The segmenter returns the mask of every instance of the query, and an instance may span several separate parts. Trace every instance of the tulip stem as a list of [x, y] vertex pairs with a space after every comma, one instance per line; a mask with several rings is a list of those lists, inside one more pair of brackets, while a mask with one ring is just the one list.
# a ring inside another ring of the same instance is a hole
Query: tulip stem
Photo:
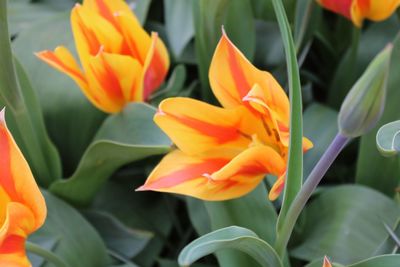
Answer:
[[351, 138], [346, 137], [339, 133], [338, 133], [328, 148], [324, 153], [304, 183], [301, 189], [292, 203], [291, 207], [289, 209], [282, 227], [278, 235], [275, 247], [278, 254], [283, 257], [285, 250], [297, 220], [306, 203], [307, 202], [325, 174], [338, 155], [350, 139]]
[[53, 264], [57, 267], [67, 267], [67, 264], [62, 260], [54, 253], [45, 249], [38, 245], [28, 241], [26, 243], [26, 250], [31, 253], [41, 257], [47, 261], [48, 262]]

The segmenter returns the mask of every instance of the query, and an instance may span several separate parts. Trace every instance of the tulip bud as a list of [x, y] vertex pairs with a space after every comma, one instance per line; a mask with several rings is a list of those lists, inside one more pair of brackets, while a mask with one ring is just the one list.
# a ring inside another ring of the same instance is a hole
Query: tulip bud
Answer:
[[354, 85], [346, 97], [341, 107], [338, 118], [339, 129], [341, 134], [347, 137], [357, 137], [363, 135], [375, 126], [382, 114], [384, 107], [386, 95], [386, 88], [389, 69], [392, 45], [388, 45], [383, 51], [379, 53], [369, 65], [364, 73]]

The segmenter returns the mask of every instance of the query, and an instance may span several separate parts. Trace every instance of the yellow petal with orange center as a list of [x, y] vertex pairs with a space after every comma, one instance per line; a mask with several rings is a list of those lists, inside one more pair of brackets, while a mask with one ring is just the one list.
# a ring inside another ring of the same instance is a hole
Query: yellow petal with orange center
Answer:
[[289, 121], [289, 104], [288, 97], [280, 86], [270, 73], [258, 69], [251, 64], [241, 52], [229, 39], [224, 32], [213, 55], [209, 73], [209, 79], [214, 94], [223, 106], [229, 108], [242, 104], [243, 100], [256, 83], [260, 87], [263, 93], [266, 104], [284, 121]]
[[235, 198], [245, 195], [257, 186], [267, 173], [284, 171], [284, 163], [282, 159], [273, 149], [263, 146], [250, 148], [239, 154], [237, 150], [223, 149], [213, 150], [196, 157], [189, 156], [177, 149], [166, 156], [153, 171], [144, 185], [137, 190], [149, 190], [174, 193], [192, 196], [200, 199], [212, 201], [223, 200]]
[[98, 55], [89, 57], [87, 72], [86, 74], [91, 94], [95, 95], [96, 99], [95, 105], [102, 110], [109, 113], [119, 112], [124, 106], [126, 102], [134, 100], [142, 100], [140, 99], [134, 99], [136, 92], [140, 90], [141, 80], [140, 80], [142, 68], [138, 61], [131, 57], [122, 55], [105, 53], [101, 51]]
[[71, 23], [77, 51], [84, 69], [86, 72], [86, 66], [90, 56], [98, 54], [99, 50], [102, 49], [106, 52], [111, 53], [121, 53], [123, 42], [123, 37], [111, 23], [98, 14], [83, 6], [76, 4], [71, 13]]
[[0, 266], [30, 266], [25, 254], [25, 240], [28, 235], [39, 228], [44, 222], [47, 212], [45, 202], [33, 177], [28, 165], [7, 128], [5, 121], [4, 110], [0, 112], [0, 189], [0, 213]]
[[251, 142], [251, 137], [244, 132], [241, 132], [241, 109], [224, 109], [196, 100], [188, 98], [177, 97], [167, 99], [161, 102], [159, 109], [154, 118], [156, 123], [172, 140], [184, 153], [191, 155], [197, 154], [219, 146], [227, 146], [241, 148], [246, 148]]

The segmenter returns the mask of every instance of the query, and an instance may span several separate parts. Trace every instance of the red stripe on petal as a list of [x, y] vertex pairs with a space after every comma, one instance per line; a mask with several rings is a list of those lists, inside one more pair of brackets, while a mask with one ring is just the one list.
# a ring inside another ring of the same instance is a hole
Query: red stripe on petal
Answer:
[[10, 254], [20, 252], [24, 252], [25, 250], [25, 238], [21, 236], [13, 235], [6, 237], [0, 247], [0, 254]]
[[182, 169], [168, 174], [146, 184], [138, 190], [146, 190], [168, 188], [173, 187], [188, 181], [201, 177], [206, 174], [214, 172], [218, 170], [228, 163], [230, 161], [227, 159], [216, 158], [214, 159], [207, 159], [207, 161], [196, 164], [189, 165]]

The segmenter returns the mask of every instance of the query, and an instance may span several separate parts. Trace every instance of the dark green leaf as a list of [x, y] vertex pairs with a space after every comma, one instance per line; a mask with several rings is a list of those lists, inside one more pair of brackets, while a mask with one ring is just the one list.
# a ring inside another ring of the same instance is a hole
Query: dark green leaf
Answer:
[[376, 137], [377, 147], [381, 154], [385, 156], [392, 156], [397, 155], [400, 151], [400, 121], [396, 121], [389, 123], [382, 126], [378, 131]]
[[[48, 213], [46, 221], [43, 227], [29, 237], [33, 241], [43, 238], [51, 237], [56, 239], [57, 243], [53, 251], [58, 256], [67, 263], [69, 267], [106, 267], [109, 263], [105, 245], [96, 231], [77, 211], [61, 200], [46, 191], [41, 191], [45, 197]], [[54, 267], [50, 264], [46, 264], [42, 267]]]
[[291, 251], [291, 255], [297, 258], [311, 261], [316, 258], [321, 258], [325, 255], [329, 255], [334, 261], [343, 264], [350, 264], [364, 259], [372, 255], [387, 237], [388, 233], [384, 227], [384, 222], [391, 226], [395, 225], [400, 215], [400, 208], [390, 199], [380, 193], [365, 187], [357, 186], [340, 186], [322, 193], [304, 210], [304, 225], [301, 230], [300, 239], [303, 241]]
[[171, 142], [168, 138], [155, 124], [152, 119], [155, 113], [155, 109], [146, 104], [140, 103], [133, 103], [126, 106], [121, 113], [109, 116], [104, 122], [93, 141], [86, 151], [75, 173], [68, 179], [59, 181], [51, 185], [50, 190], [54, 193], [71, 202], [78, 205], [87, 205], [106, 181], [117, 169], [126, 164], [132, 162], [154, 155], [164, 154], [170, 150]]
[[398, 267], [400, 262], [400, 255], [384, 255], [386, 256], [381, 256], [373, 258], [368, 259], [364, 261], [348, 266], [346, 267], [382, 267]]

